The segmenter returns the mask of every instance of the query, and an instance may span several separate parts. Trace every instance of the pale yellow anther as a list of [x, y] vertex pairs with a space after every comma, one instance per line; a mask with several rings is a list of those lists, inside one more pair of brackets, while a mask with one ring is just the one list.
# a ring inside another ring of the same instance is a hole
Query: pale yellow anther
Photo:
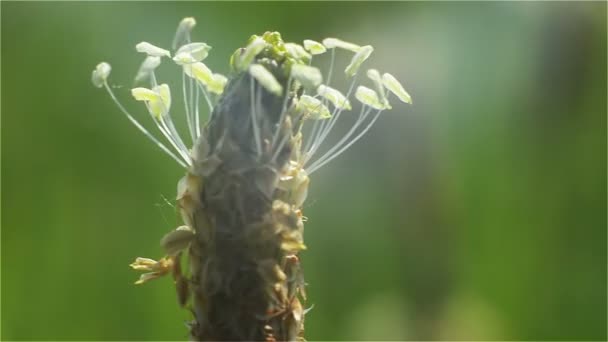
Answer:
[[139, 82], [144, 80], [150, 77], [154, 71], [161, 63], [161, 58], [156, 56], [147, 56], [141, 65], [139, 69], [135, 78], [135, 82]]
[[213, 82], [213, 73], [205, 64], [201, 62], [196, 63], [183, 65], [183, 70], [189, 77], [194, 78], [200, 82], [204, 85], [207, 86]]
[[385, 87], [394, 94], [402, 101], [406, 103], [412, 104], [411, 96], [407, 93], [399, 81], [389, 73], [384, 73], [382, 77], [382, 81]]
[[173, 59], [179, 65], [191, 63], [199, 62], [203, 60], [207, 57], [211, 47], [205, 43], [200, 42], [196, 42], [187, 44], [181, 47], [177, 50]]
[[315, 67], [310, 66], [301, 64], [294, 64], [291, 68], [291, 77], [301, 83], [305, 88], [310, 89], [316, 89], [322, 82], [322, 75], [319, 69]]
[[313, 55], [317, 55], [322, 54], [326, 52], [326, 47], [322, 44], [316, 41], [312, 40], [305, 40], [303, 41], [304, 47], [305, 49]]
[[284, 45], [288, 53], [293, 57], [300, 60], [309, 61], [312, 56], [301, 45], [294, 43], [285, 43]]
[[331, 114], [328, 108], [323, 105], [321, 101], [313, 97], [306, 95], [302, 95], [299, 99], [296, 108], [303, 115], [305, 119], [317, 120], [321, 120], [330, 118]]
[[349, 101], [341, 92], [336, 89], [329, 87], [325, 85], [321, 84], [317, 89], [317, 94], [329, 101], [337, 108], [346, 110], [350, 110], [352, 109], [351, 105]]
[[108, 63], [104, 62], [100, 62], [93, 71], [92, 74], [92, 82], [96, 87], [101, 88], [106, 83], [107, 79], [108, 78], [111, 71], [111, 67]]
[[359, 86], [355, 93], [355, 98], [363, 104], [371, 107], [375, 109], [382, 110], [386, 109], [385, 105], [381, 102], [376, 92], [369, 88], [363, 86]]
[[164, 57], [162, 56], [170, 57], [172, 57], [171, 56], [169, 51], [156, 46], [151, 44], [147, 42], [141, 42], [136, 45], [136, 50], [139, 52], [148, 54], [149, 56]]
[[187, 42], [191, 31], [192, 31], [196, 24], [195, 19], [191, 17], [187, 17], [182, 19], [177, 28], [172, 45], [172, 49], [176, 49], [179, 46], [185, 42]]
[[208, 90], [211, 92], [219, 95], [222, 94], [226, 84], [227, 84], [228, 80], [224, 75], [218, 74], [213, 74], [212, 77], [212, 81], [211, 83], [207, 85]]
[[248, 69], [251, 76], [258, 82], [268, 91], [278, 96], [282, 95], [283, 88], [270, 71], [269, 71], [263, 66], [259, 64], [251, 64]]
[[150, 112], [155, 118], [160, 119], [162, 116], [167, 114], [170, 108], [171, 104], [171, 99], [169, 86], [166, 84], [162, 84], [151, 89], [143, 88], [141, 87], [132, 89], [131, 91], [133, 96], [136, 100], [146, 102], [148, 108]]
[[386, 109], [391, 109], [390, 103], [389, 103], [387, 98], [386, 97], [384, 86], [379, 72], [375, 69], [370, 69], [367, 71], [367, 75], [373, 82], [380, 101], [383, 103]]
[[353, 57], [350, 63], [345, 70], [345, 73], [349, 76], [354, 76], [358, 71], [358, 70], [364, 61], [367, 60], [373, 51], [373, 46], [367, 45], [360, 48]]
[[262, 37], [257, 37], [250, 43], [249, 43], [238, 60], [236, 65], [239, 70], [244, 70], [248, 68], [250, 64], [254, 61], [255, 57], [265, 49], [267, 45], [266, 41]]
[[354, 52], [358, 52], [361, 47], [359, 45], [348, 42], [335, 38], [327, 38], [323, 40], [323, 44], [326, 48], [330, 49], [335, 48], [339, 48], [347, 50]]

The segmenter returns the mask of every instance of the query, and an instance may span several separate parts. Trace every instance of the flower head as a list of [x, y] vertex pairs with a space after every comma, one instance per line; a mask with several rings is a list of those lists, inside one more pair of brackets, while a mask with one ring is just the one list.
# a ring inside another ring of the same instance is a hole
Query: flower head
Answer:
[[[92, 74], [93, 84], [98, 87], [104, 87], [130, 121], [158, 146], [182, 166], [189, 167], [193, 164], [191, 145], [198, 141], [204, 133], [204, 124], [201, 120], [202, 111], [211, 113], [224, 96], [224, 91], [234, 80], [250, 77], [250, 122], [255, 138], [252, 144], [258, 159], [268, 154], [271, 162], [275, 160], [283, 146], [291, 139], [297, 142], [297, 150], [292, 153], [296, 166], [310, 175], [342, 153], [369, 130], [382, 112], [391, 108], [388, 95], [393, 94], [401, 101], [411, 104], [411, 98], [394, 76], [371, 68], [365, 72], [372, 88], [358, 84], [360, 70], [371, 56], [374, 49], [371, 45], [360, 45], [335, 38], [326, 38], [320, 41], [306, 39], [302, 43], [284, 42], [279, 32], [267, 32], [261, 35], [252, 35], [243, 48], [238, 48], [230, 58], [233, 73], [228, 77], [213, 71], [203, 62], [211, 51], [211, 46], [204, 42], [193, 42], [190, 35], [197, 22], [192, 18], [185, 18], [179, 23], [172, 47], [173, 52], [146, 42], [137, 43], [136, 50], [147, 55], [136, 74], [136, 82], [149, 82], [149, 87], [141, 86], [130, 90], [135, 100], [143, 102], [162, 136], [166, 139], [165, 144], [143, 127], [118, 100], [107, 81], [112, 67], [106, 63], [99, 63]], [[155, 71], [161, 64], [162, 57], [170, 57], [182, 74], [181, 95], [184, 105], [182, 111], [187, 123], [187, 134], [180, 134], [173, 122], [173, 112], [170, 86], [164, 83], [158, 83]], [[267, 137], [262, 136], [259, 120], [260, 96], [262, 89], [283, 102], [283, 109], [274, 125], [275, 133]], [[317, 153], [345, 112], [353, 110], [352, 96], [359, 101], [359, 112], [354, 117], [351, 128], [319, 157]], [[344, 70], [350, 85], [345, 93], [331, 86], [335, 61], [338, 53], [350, 55], [350, 62]], [[329, 58], [329, 70], [325, 73], [312, 63], [321, 58]], [[279, 139], [279, 130], [286, 126], [293, 130], [293, 137]]]

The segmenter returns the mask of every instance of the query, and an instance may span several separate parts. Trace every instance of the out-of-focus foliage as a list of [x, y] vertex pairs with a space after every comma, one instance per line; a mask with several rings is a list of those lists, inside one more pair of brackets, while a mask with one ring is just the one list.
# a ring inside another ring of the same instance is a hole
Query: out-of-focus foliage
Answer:
[[[90, 71], [101, 59], [113, 63], [112, 83], [123, 86], [115, 90], [126, 99], [140, 58], [133, 45], [143, 40], [169, 48], [176, 23], [185, 16], [197, 17], [195, 36], [214, 47], [205, 63], [226, 74], [230, 54], [252, 34], [277, 29], [289, 41], [332, 36], [375, 47], [373, 65], [400, 78], [415, 101], [413, 106], [395, 105], [355, 148], [313, 176], [307, 209], [306, 239], [309, 250], [302, 255], [313, 309], [307, 317], [307, 339], [398, 339], [605, 340], [606, 332], [606, 2], [403, 3], [181, 3], [35, 3], [2, 3], [2, 284], [1, 339], [173, 340], [186, 338], [188, 313], [178, 308], [169, 278], [134, 287], [137, 276], [127, 265], [136, 255], [161, 256], [159, 237], [180, 223], [171, 205], [182, 170], [133, 128], [100, 90], [90, 84]], [[177, 83], [178, 73], [167, 67], [160, 76]]]

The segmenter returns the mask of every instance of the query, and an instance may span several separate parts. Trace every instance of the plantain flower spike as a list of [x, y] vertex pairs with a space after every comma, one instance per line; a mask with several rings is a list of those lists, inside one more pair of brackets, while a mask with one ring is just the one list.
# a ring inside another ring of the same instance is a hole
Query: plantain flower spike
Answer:
[[[93, 86], [104, 89], [125, 117], [156, 146], [183, 168], [185, 174], [178, 183], [176, 203], [183, 225], [162, 236], [159, 247], [166, 256], [158, 260], [138, 258], [129, 266], [144, 273], [135, 284], [141, 284], [171, 273], [180, 307], [190, 307], [193, 318], [189, 325], [191, 340], [232, 340], [283, 341], [303, 340], [306, 292], [306, 284], [298, 255], [305, 250], [303, 234], [305, 219], [303, 212], [310, 182], [318, 171], [350, 148], [368, 132], [383, 113], [391, 108], [388, 100], [393, 94], [405, 103], [412, 103], [411, 98], [394, 76], [369, 67], [365, 77], [357, 77], [359, 70], [365, 65], [374, 49], [369, 44], [364, 46], [334, 38], [319, 41], [307, 39], [301, 44], [285, 42], [277, 31], [252, 36], [230, 56], [228, 63], [231, 73], [227, 76], [215, 72], [205, 63], [212, 49], [209, 44], [192, 39], [195, 18], [184, 18], [178, 25], [170, 51], [146, 42], [137, 43], [136, 51], [147, 54], [135, 76], [136, 87], [129, 90], [110, 85], [110, 64], [103, 62], [96, 65], [91, 75]], [[156, 130], [150, 131], [129, 110], [132, 105], [123, 105], [122, 98], [144, 103], [137, 110], [149, 113]], [[161, 68], [173, 68], [180, 82], [170, 86], [158, 78], [157, 71]], [[339, 76], [349, 83], [344, 89], [331, 82]], [[347, 66], [334, 66], [342, 57], [351, 59]], [[334, 75], [334, 70], [345, 70], [346, 77]], [[188, 269], [183, 271], [181, 258], [187, 258]], [[160, 64], [164, 57], [172, 58], [173, 63]], [[178, 94], [177, 100], [172, 99], [172, 92]], [[340, 125], [340, 134], [333, 132]], [[180, 125], [174, 123], [179, 115]]]

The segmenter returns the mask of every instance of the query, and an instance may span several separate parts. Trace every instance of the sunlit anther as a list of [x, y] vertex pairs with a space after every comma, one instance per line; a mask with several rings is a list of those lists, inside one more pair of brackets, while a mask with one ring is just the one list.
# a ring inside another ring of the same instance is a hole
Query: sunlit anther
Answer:
[[249, 66], [254, 60], [257, 55], [262, 52], [267, 45], [266, 41], [260, 37], [256, 37], [249, 43], [240, 56], [235, 62], [237, 70], [240, 71], [246, 70]]
[[135, 83], [139, 83], [147, 80], [151, 78], [154, 71], [161, 63], [161, 58], [156, 56], [147, 56], [142, 63], [139, 68], [135, 78]]
[[326, 47], [322, 44], [316, 41], [312, 40], [305, 40], [303, 41], [304, 47], [309, 53], [313, 55], [317, 55], [322, 54], [326, 52]]
[[403, 87], [397, 79], [388, 73], [384, 73], [382, 77], [382, 81], [385, 87], [394, 94], [402, 101], [409, 104], [412, 104], [412, 100], [409, 94], [405, 91]]
[[288, 53], [295, 58], [302, 61], [307, 62], [312, 58], [311, 54], [306, 51], [305, 48], [298, 44], [294, 43], [285, 43], [284, 45]]
[[111, 71], [111, 67], [108, 63], [104, 62], [100, 62], [93, 71], [92, 74], [92, 82], [95, 86], [99, 88], [103, 87], [107, 80]]
[[104, 87], [113, 101], [132, 124], [164, 152], [171, 157], [183, 167], [187, 167], [187, 164], [172, 152], [163, 144], [145, 129], [126, 109], [118, 100], [107, 82], [111, 69], [110, 64], [103, 62], [98, 64], [92, 75], [92, 81], [95, 86], [100, 87]]
[[141, 42], [136, 45], [136, 49], [138, 52], [145, 53], [150, 56], [163, 57], [163, 56], [170, 57], [171, 57], [171, 55], [169, 51], [156, 46], [151, 44], [147, 42]]
[[182, 19], [178, 26], [177, 30], [172, 43], [172, 49], [175, 50], [180, 46], [186, 43], [190, 43], [190, 33], [193, 29], [195, 27], [196, 23], [195, 19], [191, 17], [187, 17]]
[[188, 150], [185, 146], [181, 138], [177, 132], [169, 115], [169, 111], [171, 104], [171, 98], [169, 86], [165, 84], [162, 84], [151, 89], [143, 88], [136, 88], [132, 89], [132, 95], [136, 100], [144, 102], [153, 119], [153, 120], [161, 132], [185, 161], [189, 165], [192, 163], [188, 153]]
[[370, 69], [367, 71], [367, 75], [372, 81], [376, 89], [376, 92], [378, 96], [380, 102], [384, 105], [385, 109], [391, 109], [390, 103], [388, 101], [382, 80], [382, 79], [379, 72], [375, 69]]
[[369, 58], [374, 49], [371, 45], [367, 45], [360, 48], [355, 54], [352, 59], [350, 64], [346, 67], [345, 72], [348, 76], [353, 76], [357, 73], [359, 68], [365, 60]]
[[248, 70], [250, 75], [263, 87], [268, 91], [273, 94], [277, 96], [282, 96], [283, 88], [270, 71], [269, 71], [263, 66], [259, 64], [251, 64]]
[[385, 104], [381, 102], [376, 92], [373, 90], [364, 86], [359, 86], [355, 93], [355, 98], [363, 104], [371, 107], [375, 109], [381, 110], [386, 109]]
[[310, 66], [301, 64], [294, 64], [291, 68], [290, 76], [301, 84], [305, 89], [310, 90], [315, 90], [322, 82], [322, 75], [319, 69], [315, 67]]
[[347, 110], [351, 110], [352, 108], [350, 103], [348, 99], [338, 90], [322, 84], [317, 87], [317, 94], [332, 103], [335, 108]]
[[296, 106], [296, 110], [306, 119], [311, 120], [322, 120], [330, 118], [331, 114], [328, 108], [319, 100], [313, 97], [306, 95], [302, 95], [299, 99]]
[[360, 46], [359, 45], [348, 42], [335, 38], [325, 38], [322, 43], [325, 47], [329, 49], [338, 48], [348, 50], [354, 52], [358, 52], [360, 48]]
[[200, 62], [205, 59], [208, 55], [212, 47], [205, 43], [199, 42], [194, 42], [196, 43], [191, 43], [181, 46], [175, 53], [173, 60], [179, 65], [187, 64], [191, 63]]

